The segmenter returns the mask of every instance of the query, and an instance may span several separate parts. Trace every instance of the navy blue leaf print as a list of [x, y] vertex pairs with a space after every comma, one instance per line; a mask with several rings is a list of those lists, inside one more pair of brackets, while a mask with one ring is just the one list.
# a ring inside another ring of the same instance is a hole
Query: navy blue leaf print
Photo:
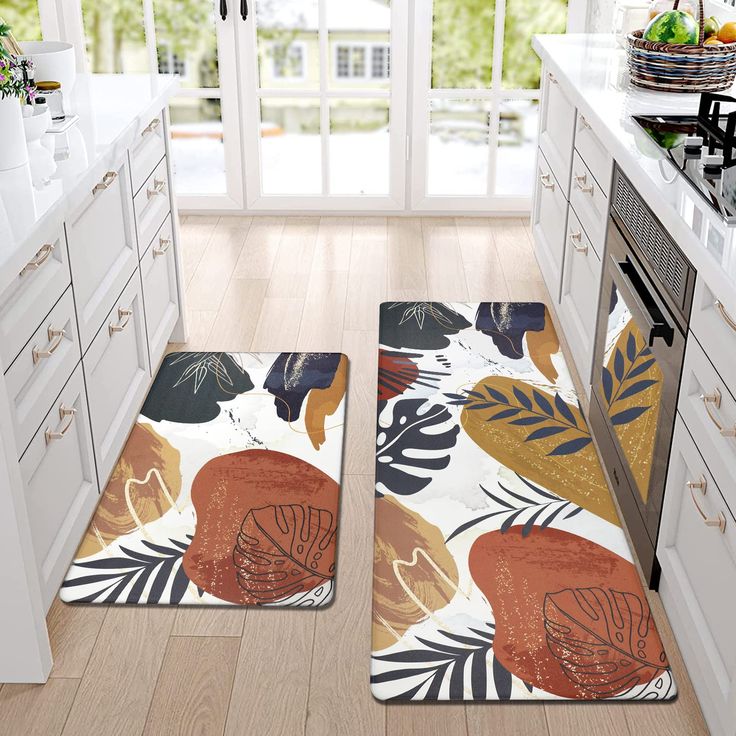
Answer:
[[471, 403], [467, 404], [467, 410], [477, 410], [486, 409], [498, 406], [498, 402], [483, 402], [481, 403]]
[[508, 404], [509, 402], [508, 398], [501, 392], [489, 386], [484, 384], [484, 387], [490, 396], [497, 401], [502, 402], [500, 403]]
[[571, 424], [576, 427], [578, 426], [575, 418], [567, 403], [562, 398], [559, 393], [555, 393], [555, 405], [559, 413]]
[[499, 700], [510, 700], [511, 696], [512, 682], [512, 677], [510, 672], [502, 665], [498, 659], [493, 658], [493, 674], [494, 684]]
[[547, 417], [537, 416], [529, 416], [527, 417], [523, 417], [514, 420], [510, 422], [510, 424], [523, 426], [537, 424], [541, 422], [547, 421]]
[[626, 351], [629, 362], [634, 362], [636, 355], [636, 340], [633, 332], [630, 332], [627, 339]]
[[528, 410], [532, 410], [532, 403], [528, 396], [522, 391], [518, 387], [514, 386], [513, 388], [513, 392], [516, 398], [521, 405]]
[[611, 373], [607, 367], [602, 367], [602, 385], [606, 402], [610, 405], [612, 395], [613, 385], [613, 379]]
[[466, 391], [467, 395], [472, 396], [478, 399], [483, 400], [486, 398], [479, 392], [472, 390], [468, 390]]
[[522, 410], [519, 408], [508, 408], [489, 418], [487, 421], [493, 421], [507, 418], [513, 416], [517, 415]]
[[610, 417], [612, 424], [616, 426], [630, 423], [635, 420], [648, 410], [651, 406], [638, 406], [629, 408], [615, 414]]
[[[464, 395], [453, 393], [444, 393], [443, 395], [448, 398], [455, 400], [467, 401], [467, 397]], [[484, 398], [486, 397], [482, 397], [480, 398]]]
[[622, 381], [624, 373], [624, 360], [623, 355], [620, 349], [616, 348], [614, 356], [614, 372], [616, 379], [620, 382]]
[[622, 400], [631, 397], [657, 383], [659, 382], [654, 379], [643, 379], [630, 385], [618, 396], [618, 400]]
[[655, 363], [655, 358], [649, 358], [631, 369], [628, 374], [628, 378], [633, 378], [643, 373], [651, 367], [651, 365]]
[[546, 426], [535, 430], [528, 435], [525, 441], [532, 441], [540, 439], [564, 432], [568, 430], [568, 427], [564, 426]]
[[572, 454], [579, 451], [591, 443], [591, 437], [587, 436], [574, 439], [561, 444], [549, 453], [548, 456], [555, 456]]
[[540, 409], [549, 416], [552, 417], [554, 416], [554, 410], [549, 402], [540, 392], [533, 388], [533, 395], [536, 402]]

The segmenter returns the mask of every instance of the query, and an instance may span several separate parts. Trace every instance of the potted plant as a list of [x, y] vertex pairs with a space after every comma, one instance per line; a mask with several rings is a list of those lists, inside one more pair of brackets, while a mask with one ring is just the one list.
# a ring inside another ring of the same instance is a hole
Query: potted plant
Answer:
[[28, 159], [25, 138], [22, 111], [22, 107], [32, 96], [32, 90], [27, 80], [28, 61], [9, 51], [14, 46], [9, 26], [0, 22], [0, 171], [15, 168], [26, 163]]

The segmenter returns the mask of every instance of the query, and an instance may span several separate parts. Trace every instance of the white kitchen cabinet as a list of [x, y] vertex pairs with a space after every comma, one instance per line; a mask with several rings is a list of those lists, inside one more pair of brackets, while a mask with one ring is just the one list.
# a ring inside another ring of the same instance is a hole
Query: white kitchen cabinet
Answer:
[[567, 219], [567, 201], [560, 185], [542, 152], [538, 152], [536, 176], [537, 180], [532, 217], [532, 229], [537, 260], [551, 296], [555, 302], [559, 299], [564, 253], [565, 231]]
[[49, 607], [66, 572], [98, 501], [98, 486], [95, 468], [87, 402], [81, 366], [79, 364], [49, 411], [20, 461], [33, 545], [41, 583], [44, 606]]
[[167, 169], [167, 162], [164, 158], [156, 167], [134, 198], [134, 204], [139, 252], [141, 258], [147, 250], [157, 232], [170, 212], [170, 196]]
[[138, 262], [138, 254], [127, 155], [120, 158], [89, 191], [83, 203], [65, 223], [81, 344], [84, 353], [108, 312], [133, 273]]
[[582, 112], [577, 111], [574, 143], [575, 149], [587, 166], [598, 185], [606, 193], [610, 188], [613, 165], [613, 160], [610, 153], [585, 116]]
[[567, 197], [571, 167], [575, 129], [576, 109], [552, 71], [545, 70], [543, 76], [540, 110], [539, 133], [539, 145], [551, 169], [563, 190], [563, 197]]
[[604, 251], [608, 213], [608, 196], [597, 183], [590, 170], [576, 150], [573, 156], [572, 173], [570, 189], [570, 204], [574, 209], [593, 247], [601, 257]]
[[732, 734], [736, 704], [736, 628], [733, 623], [736, 606], [736, 520], [683, 421], [678, 418], [674, 434], [657, 551], [662, 568], [662, 574], [659, 591], [673, 630], [687, 665], [689, 675], [713, 734]]
[[591, 244], [574, 211], [571, 207], [568, 215], [562, 283], [558, 314], [568, 346], [571, 352], [578, 374], [587, 390], [589, 390], [591, 381], [593, 350], [602, 268], [601, 259]]
[[164, 117], [163, 112], [160, 112], [148, 122], [140, 132], [136, 141], [130, 150], [130, 165], [133, 194], [137, 194], [152, 171], [164, 157], [166, 152]]
[[84, 357], [83, 363], [90, 408], [90, 414], [99, 486], [104, 488], [148, 388], [150, 372], [140, 280], [137, 273], [128, 283]]

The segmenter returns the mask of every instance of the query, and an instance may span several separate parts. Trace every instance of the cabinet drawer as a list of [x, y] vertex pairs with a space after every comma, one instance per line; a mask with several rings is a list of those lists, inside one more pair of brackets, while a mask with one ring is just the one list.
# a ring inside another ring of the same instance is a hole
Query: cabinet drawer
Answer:
[[727, 694], [733, 691], [736, 668], [736, 629], [733, 625], [733, 612], [736, 607], [736, 523], [690, 434], [680, 419], [675, 429], [657, 550], [657, 555], [662, 567], [661, 594], [689, 672], [695, 675], [692, 681], [702, 702], [701, 693], [706, 693], [704, 709], [712, 727], [714, 713], [705, 708], [706, 703], [713, 703], [730, 730], [713, 728], [714, 733], [732, 733], [733, 717]]
[[601, 260], [593, 248], [572, 208], [569, 209], [562, 281], [559, 315], [579, 375], [584, 386], [589, 389], [591, 381], [593, 348], [602, 268]]
[[610, 191], [613, 159], [584, 116], [578, 110], [576, 118], [575, 139], [575, 148], [601, 189], [607, 197]]
[[540, 268], [550, 294], [555, 302], [559, 300], [564, 248], [567, 211], [567, 200], [543, 154], [538, 151], [536, 176], [537, 175], [532, 222], [535, 251]]
[[113, 171], [109, 171], [83, 204], [67, 221], [66, 226], [70, 262], [82, 350], [84, 353], [136, 267], [138, 260], [132, 205], [127, 163], [123, 162]]
[[[736, 392], [736, 362], [733, 358], [736, 354], [736, 301], [732, 292], [726, 295], [715, 294], [702, 279], [697, 278], [690, 323], [690, 329], [704, 349], [705, 352], [724, 381], [732, 390]], [[731, 299], [732, 306], [728, 306], [721, 300], [725, 297]]]
[[697, 341], [692, 336], [688, 339], [678, 408], [690, 431], [697, 438], [700, 451], [732, 508], [736, 511], [736, 401]]
[[543, 77], [543, 88], [540, 115], [539, 144], [556, 178], [562, 185], [565, 199], [568, 195], [569, 181], [574, 139], [576, 109], [563, 90], [553, 73], [547, 71]]
[[140, 280], [137, 272], [127, 285], [83, 359], [98, 477], [99, 487], [104, 488], [147, 390], [150, 374], [146, 341], [143, 304], [141, 294]]
[[170, 211], [169, 183], [167, 173], [167, 162], [164, 158], [158, 165], [134, 198], [134, 203], [139, 252], [140, 256], [144, 255], [160, 227]]
[[608, 210], [608, 199], [576, 151], [573, 157], [572, 173], [570, 188], [570, 201], [593, 247], [601, 258], [604, 251]]
[[81, 366], [79, 364], [46, 417], [20, 461], [32, 540], [42, 584], [42, 593], [45, 605], [49, 607], [71, 561], [98, 500], [98, 488], [94, 463], [88, 411]]
[[0, 360], [6, 370], [19, 353], [30, 337], [69, 285], [70, 277], [66, 244], [63, 227], [60, 223], [56, 223], [38, 240], [39, 250], [9, 287], [0, 296]]
[[6, 373], [5, 379], [19, 454], [24, 450], [80, 359], [80, 352], [72, 292], [69, 288], [47, 316]]
[[161, 160], [165, 154], [165, 149], [163, 113], [161, 113], [147, 123], [141, 132], [138, 141], [130, 148], [130, 161], [133, 192], [137, 193], [156, 166]]
[[143, 257], [140, 264], [150, 361], [152, 368], [157, 365], [163, 353], [179, 314], [175, 256], [171, 218], [169, 216], [155, 237], [152, 245]]

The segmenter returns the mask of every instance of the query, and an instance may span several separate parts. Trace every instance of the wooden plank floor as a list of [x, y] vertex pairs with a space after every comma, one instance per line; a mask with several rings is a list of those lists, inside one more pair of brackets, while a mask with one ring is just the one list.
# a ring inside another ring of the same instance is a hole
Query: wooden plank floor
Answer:
[[67, 607], [56, 600], [48, 617], [55, 662], [50, 682], [44, 686], [4, 685], [0, 691], [0, 734], [53, 736], [195, 734], [203, 736], [222, 734], [388, 736], [483, 736], [496, 733], [522, 736], [708, 734], [657, 594], [649, 595], [681, 691], [678, 700], [671, 704], [383, 705], [372, 699], [368, 685], [372, 548], [372, 482], [378, 304], [384, 300], [548, 300], [532, 251], [528, 228], [521, 219], [193, 217], [183, 219], [184, 278], [189, 294], [190, 349], [246, 351], [343, 350], [351, 359], [336, 601], [324, 611]]

